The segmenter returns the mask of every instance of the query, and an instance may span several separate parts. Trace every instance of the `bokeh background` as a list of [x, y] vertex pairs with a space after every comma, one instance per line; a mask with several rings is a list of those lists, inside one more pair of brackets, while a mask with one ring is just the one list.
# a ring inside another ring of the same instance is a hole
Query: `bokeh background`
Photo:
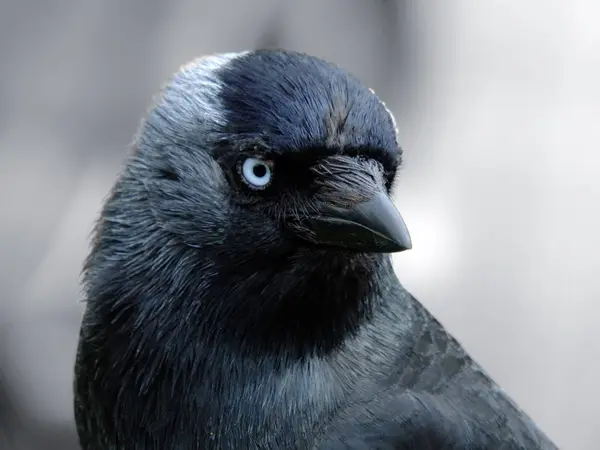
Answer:
[[286, 47], [325, 57], [355, 72], [384, 99], [397, 117], [406, 162], [395, 198], [413, 234], [414, 250], [397, 255], [396, 268], [404, 284], [436, 315], [494, 377], [563, 449], [597, 450], [600, 435], [600, 93], [600, 2], [593, 0], [436, 0], [425, 2], [402, 0], [205, 1], [193, 0], [0, 0], [0, 449], [68, 450], [77, 448], [72, 413], [72, 369], [82, 308], [78, 275], [94, 219], [121, 165], [140, 119], [158, 88], [181, 64], [201, 54], [264, 47]]

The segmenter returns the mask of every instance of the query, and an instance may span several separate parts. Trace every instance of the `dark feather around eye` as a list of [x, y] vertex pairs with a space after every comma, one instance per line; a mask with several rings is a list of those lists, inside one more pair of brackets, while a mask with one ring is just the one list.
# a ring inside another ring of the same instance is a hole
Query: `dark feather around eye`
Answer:
[[373, 160], [378, 162], [382, 167], [384, 175], [386, 189], [389, 191], [391, 190], [395, 181], [397, 172], [402, 163], [402, 152], [399, 148], [397, 152], [384, 151], [377, 148], [364, 147], [366, 148], [361, 148], [345, 149], [344, 154], [351, 156], [355, 156]]
[[386, 173], [391, 172], [395, 172], [401, 163], [401, 158], [400, 153], [394, 153], [377, 148], [365, 147], [363, 148], [350, 148], [344, 150], [344, 154], [350, 156], [362, 157], [366, 159], [371, 159], [379, 162], [382, 166]]

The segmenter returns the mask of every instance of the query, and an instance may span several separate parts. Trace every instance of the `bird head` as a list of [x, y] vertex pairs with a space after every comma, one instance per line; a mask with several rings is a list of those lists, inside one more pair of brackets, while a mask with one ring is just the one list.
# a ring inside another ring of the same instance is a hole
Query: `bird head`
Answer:
[[[95, 245], [84, 269], [89, 299], [109, 298], [132, 299], [140, 317], [152, 316], [175, 301], [159, 301], [155, 298], [183, 299], [193, 296], [196, 301], [179, 300], [186, 306], [204, 304], [203, 321], [226, 320], [237, 330], [242, 319], [252, 326], [265, 320], [287, 333], [290, 320], [297, 320], [293, 328], [310, 331], [315, 314], [324, 333], [346, 312], [358, 310], [378, 257], [412, 247], [406, 225], [389, 197], [402, 157], [393, 116], [380, 99], [359, 80], [337, 66], [311, 56], [284, 50], [263, 50], [242, 53], [207, 56], [182, 67], [164, 86], [140, 127], [131, 156], [106, 203], [96, 231]], [[113, 309], [129, 303], [112, 301]]]
[[401, 158], [393, 117], [376, 95], [348, 73], [322, 60], [293, 52], [273, 51], [256, 51], [249, 53], [205, 57], [183, 67], [166, 86], [141, 129], [137, 152], [148, 170], [139, 175], [147, 184], [156, 218], [163, 226], [198, 248], [213, 249], [226, 242], [239, 255], [260, 253], [270, 246], [294, 246], [365, 253], [396, 252], [411, 248], [411, 241], [405, 224], [389, 196]]

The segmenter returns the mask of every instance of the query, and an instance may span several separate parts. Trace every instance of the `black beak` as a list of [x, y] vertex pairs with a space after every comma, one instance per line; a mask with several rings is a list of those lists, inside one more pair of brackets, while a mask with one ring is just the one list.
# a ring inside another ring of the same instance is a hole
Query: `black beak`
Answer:
[[383, 253], [401, 252], [412, 248], [412, 244], [409, 232], [403, 219], [388, 196], [382, 192], [378, 192], [368, 201], [360, 203], [349, 209], [327, 206], [321, 211], [321, 215], [311, 218], [311, 222], [315, 243], [322, 245], [328, 245], [362, 252]]

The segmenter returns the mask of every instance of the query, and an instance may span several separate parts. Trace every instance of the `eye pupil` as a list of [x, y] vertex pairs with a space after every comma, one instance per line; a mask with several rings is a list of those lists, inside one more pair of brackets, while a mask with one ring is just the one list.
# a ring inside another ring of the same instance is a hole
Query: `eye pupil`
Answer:
[[253, 173], [256, 177], [260, 178], [264, 177], [267, 173], [267, 167], [263, 164], [258, 164], [253, 167]]

